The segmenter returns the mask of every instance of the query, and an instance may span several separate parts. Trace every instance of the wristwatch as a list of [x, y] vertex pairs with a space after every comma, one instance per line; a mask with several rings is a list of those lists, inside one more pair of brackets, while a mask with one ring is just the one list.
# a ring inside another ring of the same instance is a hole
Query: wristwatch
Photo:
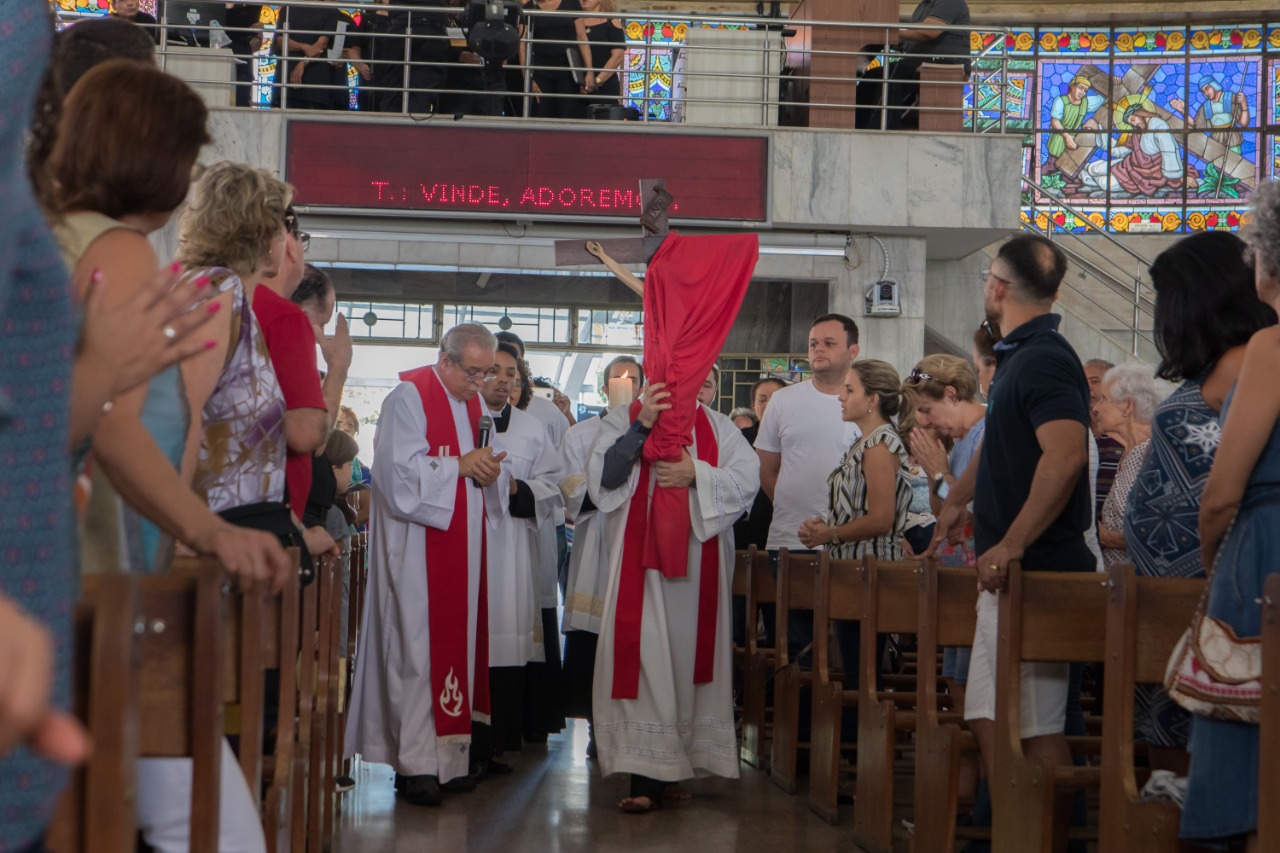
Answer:
[[935, 496], [940, 496], [940, 491], [945, 481], [945, 472], [938, 472], [932, 476], [931, 491]]
[[841, 540], [839, 536], [837, 531], [833, 528], [829, 545], [834, 546], [838, 546], [841, 544]]

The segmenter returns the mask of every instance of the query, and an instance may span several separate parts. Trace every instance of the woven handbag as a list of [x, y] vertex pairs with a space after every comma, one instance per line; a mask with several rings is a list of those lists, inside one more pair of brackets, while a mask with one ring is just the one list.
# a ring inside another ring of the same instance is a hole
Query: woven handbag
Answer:
[[1206, 614], [1210, 587], [1207, 583], [1192, 623], [1176, 645], [1166, 669], [1164, 687], [1172, 699], [1188, 711], [1211, 718], [1256, 724], [1260, 721], [1262, 656], [1261, 638], [1239, 638], [1231, 626]]

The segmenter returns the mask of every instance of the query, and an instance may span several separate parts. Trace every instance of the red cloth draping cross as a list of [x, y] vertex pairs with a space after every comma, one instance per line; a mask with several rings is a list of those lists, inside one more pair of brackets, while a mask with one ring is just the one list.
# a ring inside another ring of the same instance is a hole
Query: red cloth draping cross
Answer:
[[[469, 555], [467, 479], [457, 478], [454, 511], [447, 530], [425, 527], [426, 542], [431, 686], [437, 737], [470, 737], [472, 720], [488, 723], [490, 713], [488, 646], [487, 584], [485, 526], [481, 523], [480, 574], [473, 674], [474, 696], [468, 688], [468, 613]], [[400, 373], [400, 379], [415, 384], [423, 404], [430, 452], [461, 453], [453, 412], [445, 388], [431, 366]], [[468, 420], [473, 428], [473, 440], [479, 445], [479, 419], [483, 413], [478, 395], [467, 403]]]
[[[697, 393], [720, 352], [740, 308], [759, 255], [756, 235], [726, 235], [686, 237], [671, 233], [649, 262], [644, 291], [645, 340], [644, 364], [649, 383], [665, 382], [671, 408], [661, 414], [644, 445], [639, 481], [627, 519], [616, 618], [613, 699], [636, 698], [640, 672], [640, 627], [643, 604], [644, 570], [657, 569], [667, 578], [686, 577], [691, 526], [688, 489], [658, 488], [649, 496], [652, 462], [679, 460], [696, 435], [699, 460], [717, 465], [718, 445], [710, 420], [696, 401]], [[697, 649], [695, 655], [695, 683], [708, 683], [713, 677], [719, 555], [714, 537], [702, 546]], [[634, 420], [640, 408], [637, 401], [630, 412]]]
[[[644, 446], [643, 455], [647, 461], [678, 461], [692, 440], [697, 394], [722, 348], [740, 308], [759, 255], [758, 238], [754, 234], [683, 237], [673, 232], [661, 245], [647, 267], [644, 292], [644, 366], [648, 383], [665, 382], [672, 408], [662, 413]], [[658, 568], [667, 577], [685, 577], [690, 526], [687, 489], [661, 489], [654, 496], [647, 525], [643, 563], [646, 568]]]

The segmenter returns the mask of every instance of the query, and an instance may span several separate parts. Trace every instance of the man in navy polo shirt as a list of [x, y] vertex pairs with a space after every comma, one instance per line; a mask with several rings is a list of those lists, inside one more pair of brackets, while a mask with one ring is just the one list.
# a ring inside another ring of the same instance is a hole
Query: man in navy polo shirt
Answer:
[[[1095, 559], [1085, 543], [1085, 531], [1091, 523], [1087, 436], [1090, 420], [1088, 385], [1079, 358], [1057, 330], [1061, 317], [1051, 312], [1067, 267], [1066, 258], [1054, 244], [1039, 236], [1025, 235], [1006, 241], [984, 275], [984, 305], [988, 317], [1007, 333], [995, 349], [998, 365], [989, 403], [985, 440], [966, 472], [951, 491], [938, 521], [935, 545], [961, 520], [965, 505], [972, 499], [979, 584], [978, 618], [966, 696], [965, 716], [980, 745], [989, 777], [993, 777], [997, 595], [1009, 563], [1019, 559], [1028, 570], [1095, 571]], [[1022, 664], [1022, 735], [1024, 753], [1051, 764], [1072, 763], [1064, 732], [1069, 677], [1067, 663]]]

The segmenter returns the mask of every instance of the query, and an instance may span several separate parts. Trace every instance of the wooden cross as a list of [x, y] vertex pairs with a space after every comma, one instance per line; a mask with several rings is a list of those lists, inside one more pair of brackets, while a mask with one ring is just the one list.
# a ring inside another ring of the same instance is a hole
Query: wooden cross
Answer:
[[640, 180], [642, 207], [640, 221], [643, 236], [598, 241], [558, 240], [554, 243], [556, 266], [562, 266], [604, 263], [629, 287], [639, 295], [643, 295], [641, 282], [622, 266], [626, 264], [648, 263], [669, 233], [669, 214], [675, 198], [666, 191], [663, 179]]

